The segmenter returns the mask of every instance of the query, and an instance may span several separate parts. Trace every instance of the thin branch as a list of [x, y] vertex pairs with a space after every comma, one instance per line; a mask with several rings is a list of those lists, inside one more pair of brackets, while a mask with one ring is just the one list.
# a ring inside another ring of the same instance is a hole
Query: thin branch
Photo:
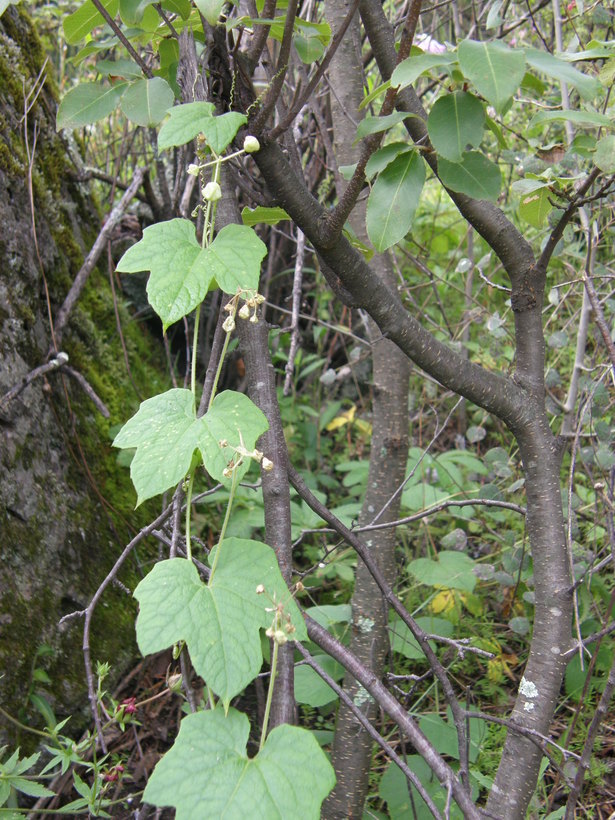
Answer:
[[120, 201], [112, 210], [108, 217], [75, 279], [57, 315], [55, 323], [55, 341], [58, 346], [61, 342], [62, 334], [71, 311], [78, 299], [109, 237], [142, 183], [145, 173], [144, 169], [137, 169], [130, 185], [123, 195]]
[[291, 484], [312, 510], [333, 527], [358, 554], [380, 589], [384, 598], [410, 630], [420, 646], [441, 686], [452, 711], [459, 738], [461, 776], [468, 775], [464, 771], [463, 749], [465, 749], [465, 724], [462, 718], [462, 709], [456, 696], [446, 671], [437, 657], [430, 644], [426, 633], [411, 616], [393, 591], [376, 561], [362, 541], [351, 531], [313, 495], [301, 477], [291, 466], [288, 471]]
[[606, 683], [588, 729], [586, 739], [576, 773], [572, 789], [569, 795], [566, 807], [565, 820], [572, 820], [575, 816], [575, 807], [580, 794], [586, 772], [590, 765], [595, 741], [602, 722], [608, 711], [611, 698], [615, 690], [615, 658], [612, 663]]
[[352, 3], [339, 29], [335, 34], [327, 51], [308, 83], [302, 94], [293, 104], [282, 121], [272, 130], [268, 137], [273, 140], [289, 128], [305, 104], [310, 100], [317, 85], [329, 65], [339, 46], [356, 12], [360, 0], [352, 0]]
[[429, 794], [418, 777], [407, 765], [395, 750], [375, 728], [359, 708], [343, 689], [315, 660], [306, 648], [300, 642], [295, 642], [295, 649], [305, 658], [305, 663], [315, 671], [345, 704], [370, 736], [383, 750], [389, 759], [397, 765], [406, 777], [409, 783], [414, 786], [435, 818], [441, 818], [442, 816], [433, 802]]
[[146, 76], [151, 79], [154, 76], [151, 70], [129, 41], [113, 18], [109, 13], [100, 0], [92, 0], [93, 4], [135, 61], [141, 68]]
[[294, 364], [299, 344], [299, 315], [301, 303], [302, 291], [304, 258], [305, 254], [305, 236], [301, 229], [297, 227], [297, 242], [292, 294], [292, 314], [290, 330], [291, 332], [291, 338], [288, 359], [285, 369], [285, 379], [283, 391], [283, 396], [289, 396], [292, 391], [292, 379], [294, 371]]
[[466, 820], [479, 820], [484, 814], [473, 802], [470, 793], [462, 784], [457, 775], [435, 750], [416, 722], [386, 688], [378, 678], [357, 659], [352, 652], [309, 616], [304, 615], [310, 639], [344, 667], [371, 696], [375, 701], [397, 724], [406, 735], [418, 754], [420, 754], [443, 786], [451, 788], [454, 798], [461, 809]]
[[69, 359], [68, 354], [64, 352], [58, 352], [55, 357], [46, 363], [35, 368], [23, 376], [21, 380], [4, 394], [0, 399], [0, 408], [7, 406], [12, 401], [31, 383], [36, 379], [52, 371], [65, 366]]

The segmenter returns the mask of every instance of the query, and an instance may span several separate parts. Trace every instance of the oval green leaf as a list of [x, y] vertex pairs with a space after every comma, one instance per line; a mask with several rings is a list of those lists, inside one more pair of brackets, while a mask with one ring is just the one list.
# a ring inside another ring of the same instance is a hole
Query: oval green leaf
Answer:
[[448, 188], [476, 199], [496, 200], [501, 190], [501, 173], [499, 167], [480, 152], [473, 151], [465, 153], [461, 163], [453, 163], [441, 157], [438, 161], [438, 175], [442, 183]]
[[117, 106], [126, 88], [126, 83], [122, 82], [113, 86], [103, 85], [99, 83], [87, 83], [81, 84], [70, 90], [63, 98], [58, 109], [56, 124], [57, 129], [75, 129], [98, 121], [108, 116], [112, 113]]
[[142, 79], [132, 83], [122, 96], [121, 108], [126, 117], [132, 122], [143, 127], [154, 126], [161, 122], [167, 111], [173, 105], [174, 94], [168, 83], [160, 77], [155, 77], [150, 79]]
[[410, 229], [425, 180], [425, 167], [421, 156], [415, 151], [409, 151], [399, 156], [389, 164], [378, 177], [373, 187], [368, 200], [366, 222], [369, 238], [377, 251], [382, 252], [401, 240]]
[[468, 146], [475, 148], [479, 146], [482, 139], [485, 122], [485, 113], [483, 105], [474, 95], [466, 92], [456, 92], [439, 98], [431, 109], [427, 122], [428, 133], [433, 146], [439, 155], [453, 162], [460, 162]]
[[490, 43], [465, 40], [459, 45], [458, 51], [460, 68], [467, 79], [471, 81], [476, 89], [493, 105], [501, 113], [522, 82], [525, 72], [525, 55], [523, 51], [511, 49], [499, 42]]

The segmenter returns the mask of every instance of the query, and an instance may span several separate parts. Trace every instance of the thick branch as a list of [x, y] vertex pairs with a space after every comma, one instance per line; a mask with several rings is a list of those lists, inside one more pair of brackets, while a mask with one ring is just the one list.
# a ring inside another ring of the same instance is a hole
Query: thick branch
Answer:
[[384, 286], [359, 252], [342, 236], [329, 246], [323, 244], [322, 227], [328, 213], [311, 195], [294, 173], [284, 155], [276, 144], [267, 144], [254, 157], [275, 199], [302, 229], [326, 264], [333, 270], [340, 282], [353, 296], [356, 304], [367, 310], [384, 334], [393, 341], [415, 363], [447, 387], [503, 419], [513, 428], [518, 425], [524, 410], [524, 394], [511, 379], [492, 373], [460, 356], [423, 328], [418, 321], [408, 314], [396, 293]]

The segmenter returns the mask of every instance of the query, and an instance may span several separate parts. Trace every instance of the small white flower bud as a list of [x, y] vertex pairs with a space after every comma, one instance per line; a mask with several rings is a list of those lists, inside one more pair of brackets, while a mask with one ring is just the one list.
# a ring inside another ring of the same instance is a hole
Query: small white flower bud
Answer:
[[250, 310], [248, 305], [244, 304], [239, 311], [239, 314], [240, 318], [244, 319], [244, 320], [249, 318], [250, 316]]
[[284, 645], [288, 640], [286, 633], [282, 630], [275, 630], [273, 637], [275, 641], [278, 645]]
[[233, 471], [231, 467], [226, 467], [223, 471], [223, 477], [226, 478], [231, 478], [233, 474]]
[[222, 195], [221, 187], [218, 183], [214, 181], [207, 183], [203, 191], [203, 198], [207, 201], [214, 202], [220, 199]]
[[189, 175], [198, 176], [200, 171], [200, 166], [196, 164], [190, 164], [188, 167], [187, 172]]
[[235, 328], [235, 321], [232, 315], [226, 318], [223, 324], [223, 330], [227, 333], [231, 333]]
[[258, 323], [258, 317], [256, 313], [250, 317], [250, 322], [254, 324]]
[[254, 153], [260, 150], [260, 144], [257, 138], [251, 135], [249, 135], [244, 138], [243, 148], [246, 153]]
[[265, 588], [263, 584], [259, 584], [256, 588], [256, 594], [262, 594], [265, 592]]
[[274, 466], [273, 462], [266, 457], [263, 457], [262, 462], [261, 460], [261, 465], [263, 469], [264, 470], [269, 472], [269, 471], [273, 470]]

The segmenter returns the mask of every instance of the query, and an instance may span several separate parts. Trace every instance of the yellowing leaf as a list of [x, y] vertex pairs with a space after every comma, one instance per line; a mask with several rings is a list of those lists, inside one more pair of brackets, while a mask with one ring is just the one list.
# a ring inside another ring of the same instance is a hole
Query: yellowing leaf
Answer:
[[455, 608], [455, 595], [453, 591], [449, 589], [444, 589], [433, 598], [430, 604], [430, 610], [435, 614], [445, 613]]
[[356, 413], [356, 406], [353, 405], [351, 408], [333, 419], [329, 424], [327, 424], [325, 429], [328, 431], [334, 431], [353, 421]]

